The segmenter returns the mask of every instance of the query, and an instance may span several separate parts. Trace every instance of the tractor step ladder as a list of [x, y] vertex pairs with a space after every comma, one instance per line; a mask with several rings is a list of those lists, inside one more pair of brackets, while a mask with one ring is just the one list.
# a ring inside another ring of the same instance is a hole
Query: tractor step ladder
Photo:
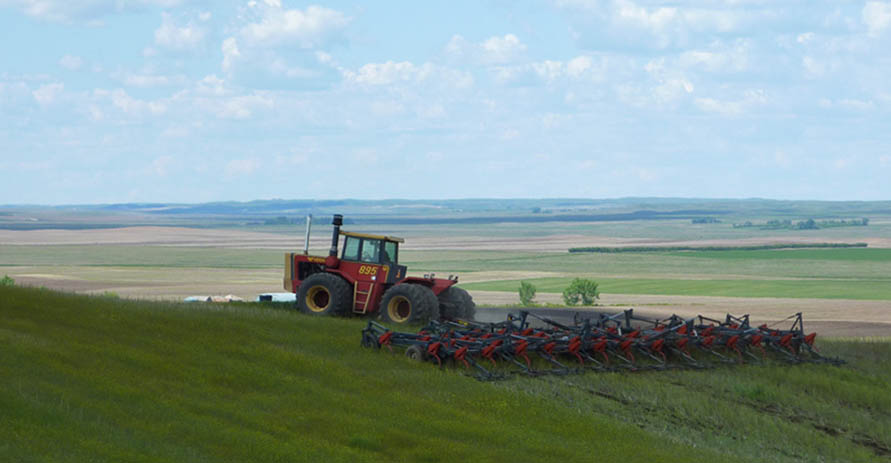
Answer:
[[364, 314], [368, 312], [368, 309], [371, 302], [371, 297], [375, 283], [369, 282], [357, 281], [354, 287], [354, 303], [353, 312], [359, 314]]

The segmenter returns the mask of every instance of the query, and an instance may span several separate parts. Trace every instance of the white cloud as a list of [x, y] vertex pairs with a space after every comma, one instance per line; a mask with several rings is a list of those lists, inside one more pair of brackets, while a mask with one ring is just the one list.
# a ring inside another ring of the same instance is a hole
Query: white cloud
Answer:
[[154, 33], [155, 44], [159, 46], [174, 50], [183, 51], [194, 50], [198, 48], [203, 44], [206, 34], [204, 29], [190, 22], [183, 26], [175, 24], [170, 14], [166, 13], [162, 13], [162, 23]]
[[221, 48], [223, 55], [222, 70], [227, 72], [232, 69], [236, 60], [241, 57], [241, 54], [238, 47], [237, 39], [234, 37], [229, 37], [223, 41]]
[[798, 35], [796, 39], [797, 43], [802, 44], [806, 44], [814, 40], [815, 36], [815, 34], [811, 32], [806, 32], [808, 33], [802, 33]]
[[542, 81], [549, 84], [564, 79], [579, 81], [601, 82], [605, 80], [609, 63], [607, 59], [603, 57], [581, 55], [567, 61], [551, 60], [538, 61], [519, 65], [496, 66], [491, 69], [497, 82], [527, 84]]
[[18, 8], [27, 15], [43, 20], [59, 22], [86, 21], [94, 25], [97, 19], [108, 15], [142, 10], [146, 8], [155, 7], [169, 8], [178, 6], [187, 0], [130, 0], [126, 1], [116, 0], [99, 0], [83, 1], [61, 0], [0, 0], [0, 6], [10, 6]]
[[320, 46], [338, 38], [351, 19], [338, 11], [319, 6], [309, 6], [304, 10], [283, 8], [280, 1], [266, 1], [262, 4], [255, 2], [249, 3], [249, 7], [257, 16], [254, 21], [241, 28], [240, 33], [242, 38], [252, 45], [273, 46], [295, 44], [303, 48], [312, 48]]
[[59, 61], [59, 65], [66, 69], [74, 71], [78, 70], [82, 68], [84, 63], [82, 58], [78, 56], [70, 55], [64, 55]]
[[227, 93], [224, 80], [219, 78], [215, 75], [208, 75], [198, 82], [197, 86], [197, 90], [199, 94], [222, 96]]
[[434, 81], [447, 84], [456, 88], [466, 88], [473, 85], [473, 77], [467, 72], [435, 65], [431, 63], [425, 63], [419, 66], [407, 61], [399, 62], [388, 61], [383, 63], [369, 63], [362, 66], [357, 71], [343, 70], [343, 76], [349, 82], [362, 85], [375, 86], [390, 85], [400, 83], [419, 83], [427, 81]]
[[260, 93], [236, 96], [224, 100], [220, 108], [217, 113], [219, 117], [227, 119], [247, 119], [252, 117], [258, 109], [271, 109], [274, 105], [274, 101], [270, 96]]
[[448, 55], [460, 59], [469, 59], [474, 62], [485, 64], [503, 64], [515, 61], [521, 57], [526, 50], [526, 46], [516, 35], [508, 33], [503, 36], [493, 36], [479, 43], [472, 43], [468, 41], [461, 35], [454, 35], [445, 47], [445, 51]]
[[734, 116], [742, 114], [754, 107], [765, 104], [769, 101], [766, 94], [762, 89], [755, 89], [753, 90], [748, 90], [744, 93], [742, 98], [737, 100], [722, 100], [711, 98], [695, 98], [695, 105], [705, 112], [711, 112], [721, 114], [727, 116]]
[[398, 62], [388, 61], [383, 63], [371, 63], [364, 65], [355, 73], [348, 71], [346, 77], [351, 81], [362, 84], [375, 85], [385, 85], [403, 81], [413, 81], [425, 79], [431, 72], [432, 65], [426, 64], [419, 67], [410, 62]]
[[480, 45], [483, 52], [484, 59], [490, 62], [507, 62], [515, 59], [526, 50], [526, 45], [521, 42], [514, 34], [507, 34], [502, 37], [492, 37], [486, 40]]
[[160, 101], [147, 101], [134, 98], [121, 89], [116, 89], [112, 91], [98, 89], [93, 92], [94, 96], [99, 99], [106, 99], [110, 101], [112, 106], [131, 116], [139, 116], [147, 114], [158, 115], [165, 113], [167, 109], [167, 105]]
[[[659, 48], [682, 45], [691, 42], [691, 37], [696, 33], [721, 34], [739, 30], [741, 26], [764, 14], [759, 8], [739, 8], [732, 2], [703, 2], [699, 5], [689, 2], [637, 2], [630, 0], [555, 0], [556, 5], [572, 14], [572, 21], [579, 22], [580, 27], [574, 28], [577, 40], [592, 33], [595, 37], [604, 33], [612, 37], [616, 42], [626, 46], [642, 38]], [[643, 3], [658, 3], [652, 7]], [[668, 3], [672, 6], [663, 6]]]
[[706, 49], [689, 50], [681, 53], [678, 59], [678, 65], [684, 68], [700, 68], [709, 72], [742, 72], [749, 68], [749, 57], [751, 45], [748, 40], [741, 39], [728, 46], [721, 42], [714, 42]]
[[31, 92], [34, 98], [42, 107], [53, 103], [56, 99], [64, 90], [64, 83], [52, 83], [43, 85]]
[[114, 75], [128, 87], [148, 88], [161, 87], [175, 85], [186, 85], [187, 79], [183, 76], [171, 76], [152, 74], [141, 74], [128, 73], [124, 74]]
[[874, 37], [878, 37], [886, 29], [891, 25], [891, 3], [871, 1], [866, 3], [862, 10], [862, 21], [867, 27], [869, 36]]

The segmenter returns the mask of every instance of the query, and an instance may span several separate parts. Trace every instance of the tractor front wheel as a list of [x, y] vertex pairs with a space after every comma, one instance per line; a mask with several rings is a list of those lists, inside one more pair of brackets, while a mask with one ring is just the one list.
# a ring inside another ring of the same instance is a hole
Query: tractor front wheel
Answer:
[[433, 303], [436, 299], [430, 288], [421, 285], [404, 283], [393, 286], [385, 292], [381, 300], [380, 307], [381, 318], [385, 321], [399, 324], [412, 323], [426, 323], [437, 311]]
[[301, 283], [296, 297], [298, 307], [305, 313], [313, 315], [340, 315], [348, 313], [352, 304], [352, 291], [349, 284], [341, 277], [327, 273], [317, 273], [309, 276]]

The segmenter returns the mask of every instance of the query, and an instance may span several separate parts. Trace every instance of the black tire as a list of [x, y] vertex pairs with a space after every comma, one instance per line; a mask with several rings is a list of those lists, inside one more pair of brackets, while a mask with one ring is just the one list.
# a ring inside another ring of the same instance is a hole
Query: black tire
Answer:
[[432, 290], [426, 286], [405, 283], [393, 286], [383, 294], [379, 308], [382, 320], [393, 323], [400, 324], [412, 323], [410, 324], [426, 323], [437, 310], [434, 303], [435, 295], [431, 299]]
[[428, 320], [440, 320], [441, 317], [439, 301], [438, 298], [432, 290], [426, 292], [426, 296], [428, 299], [429, 315]]
[[440, 314], [443, 318], [455, 319], [474, 320], [476, 307], [469, 293], [465, 290], [456, 286], [452, 286], [439, 294], [438, 298]]
[[350, 284], [345, 280], [337, 275], [326, 273], [317, 273], [309, 276], [302, 282], [297, 293], [297, 305], [302, 312], [312, 315], [344, 315], [350, 312], [353, 294]]
[[422, 362], [427, 360], [427, 355], [426, 350], [422, 347], [418, 345], [413, 345], [406, 348], [405, 354], [408, 358], [415, 361]]

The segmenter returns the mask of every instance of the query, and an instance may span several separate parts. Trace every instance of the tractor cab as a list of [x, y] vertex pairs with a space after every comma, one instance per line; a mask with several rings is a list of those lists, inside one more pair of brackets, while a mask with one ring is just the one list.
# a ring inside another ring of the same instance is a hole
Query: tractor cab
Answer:
[[344, 236], [341, 259], [345, 261], [360, 262], [393, 266], [398, 265], [398, 244], [405, 241], [401, 238], [357, 233], [341, 231], [339, 235]]

